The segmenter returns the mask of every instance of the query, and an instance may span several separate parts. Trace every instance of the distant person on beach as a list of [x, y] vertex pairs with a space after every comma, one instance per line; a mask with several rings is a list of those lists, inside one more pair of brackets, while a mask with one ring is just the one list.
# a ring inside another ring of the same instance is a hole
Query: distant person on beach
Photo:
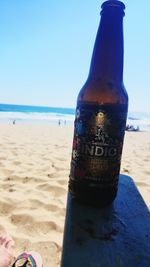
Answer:
[[139, 131], [140, 130], [139, 126], [136, 126], [136, 127], [132, 125], [127, 125], [126, 127], [126, 131]]
[[[0, 234], [0, 267], [9, 267], [13, 259], [13, 254], [14, 242], [12, 238], [8, 236]], [[41, 256], [37, 252], [33, 251], [29, 252], [25, 252], [20, 255], [16, 258], [14, 263], [13, 263], [12, 267], [42, 267], [42, 260]]]
[[58, 124], [60, 127], [61, 123], [61, 120], [58, 120]]
[[17, 120], [13, 120], [13, 125], [15, 125], [16, 121]]

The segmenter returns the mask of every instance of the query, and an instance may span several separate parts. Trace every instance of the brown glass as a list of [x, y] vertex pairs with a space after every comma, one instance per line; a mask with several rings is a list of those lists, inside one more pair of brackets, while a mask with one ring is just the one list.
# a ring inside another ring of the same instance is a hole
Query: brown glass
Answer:
[[[77, 108], [84, 104], [91, 106], [96, 105], [116, 106], [124, 110], [127, 115], [128, 103], [128, 97], [127, 93], [123, 84], [123, 28], [124, 4], [118, 1], [113, 0], [105, 2], [102, 6], [101, 19], [96, 39], [92, 57], [90, 70], [88, 78], [85, 84], [80, 91], [78, 96], [77, 103]], [[73, 175], [71, 169], [70, 176], [69, 185], [69, 189], [73, 197], [74, 197], [80, 202], [86, 204], [103, 207], [111, 203], [116, 197], [118, 184], [114, 184], [114, 186], [106, 186], [101, 189], [96, 187], [90, 188], [86, 180], [80, 181], [72, 179]], [[111, 176], [111, 172], [109, 175]], [[119, 170], [118, 175], [119, 177]]]

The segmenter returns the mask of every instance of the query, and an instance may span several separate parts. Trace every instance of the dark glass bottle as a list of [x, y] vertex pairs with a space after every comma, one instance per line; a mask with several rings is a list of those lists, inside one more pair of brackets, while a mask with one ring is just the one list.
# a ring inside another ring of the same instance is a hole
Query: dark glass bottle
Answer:
[[81, 203], [86, 204], [103, 207], [109, 204], [115, 199], [117, 192], [119, 175], [124, 135], [125, 131], [128, 106], [128, 96], [123, 84], [123, 19], [125, 6], [122, 2], [114, 0], [110, 0], [102, 3], [101, 19], [96, 39], [92, 57], [90, 70], [88, 78], [85, 84], [80, 91], [77, 100], [76, 116], [74, 126], [74, 135], [72, 153], [71, 167], [69, 183], [69, 190], [73, 196]]

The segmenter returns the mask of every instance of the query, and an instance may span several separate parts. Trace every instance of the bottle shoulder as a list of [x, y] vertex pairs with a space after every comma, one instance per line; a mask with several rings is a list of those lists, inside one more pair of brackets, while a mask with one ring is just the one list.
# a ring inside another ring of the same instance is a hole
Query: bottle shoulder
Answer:
[[123, 83], [119, 83], [111, 81], [93, 80], [87, 80], [83, 87], [81, 89], [78, 96], [78, 102], [94, 103], [99, 104], [115, 104], [115, 103], [119, 104], [123, 104], [127, 105], [128, 101], [128, 95]]

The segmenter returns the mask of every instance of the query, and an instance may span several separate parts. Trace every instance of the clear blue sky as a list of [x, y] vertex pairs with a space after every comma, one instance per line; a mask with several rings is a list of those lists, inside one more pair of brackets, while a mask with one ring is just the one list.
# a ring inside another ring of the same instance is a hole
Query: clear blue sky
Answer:
[[[99, 23], [100, 15], [100, 7], [103, 1], [99, 0], [66, 0], [62, 1], [56, 0], [0, 0], [0, 103], [6, 103], [36, 105], [56, 106], [67, 107], [76, 107], [76, 102], [77, 94], [87, 78], [95, 38]], [[133, 0], [129, 1], [125, 0], [126, 10], [126, 15], [124, 19], [125, 61], [124, 59], [124, 82], [129, 95], [130, 100], [129, 111], [150, 111], [150, 32], [149, 34], [150, 21], [149, 17], [150, 11], [150, 0]]]

